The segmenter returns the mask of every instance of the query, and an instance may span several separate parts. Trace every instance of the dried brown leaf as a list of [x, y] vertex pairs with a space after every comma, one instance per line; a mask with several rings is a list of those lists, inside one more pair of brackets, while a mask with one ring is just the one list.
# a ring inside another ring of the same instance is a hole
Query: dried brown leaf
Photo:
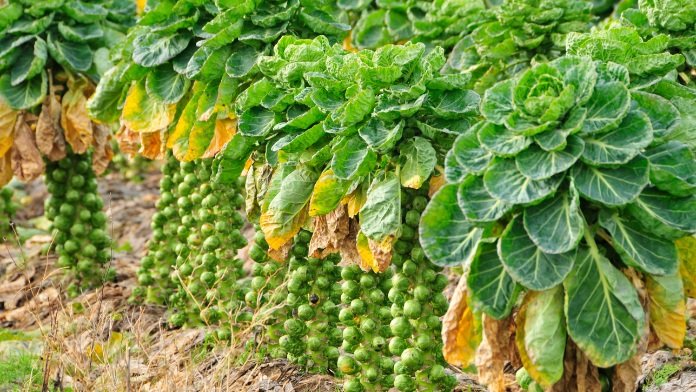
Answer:
[[108, 126], [101, 124], [94, 123], [94, 152], [92, 158], [92, 167], [97, 175], [101, 174], [105, 171], [113, 157], [113, 152], [110, 141], [111, 139], [111, 131]]
[[277, 249], [270, 248], [267, 252], [268, 256], [275, 261], [283, 263], [287, 260], [293, 244], [293, 241], [288, 241]]
[[454, 366], [467, 367], [472, 364], [478, 347], [482, 340], [481, 327], [481, 319], [474, 314], [473, 309], [469, 306], [466, 282], [466, 277], [462, 276], [457, 285], [450, 303], [449, 309], [443, 318], [442, 330], [443, 348], [443, 354], [446, 361]]
[[347, 210], [345, 206], [341, 205], [331, 212], [325, 215], [316, 217], [313, 220], [314, 231], [309, 246], [309, 253], [312, 257], [323, 258], [330, 254], [338, 252], [349, 234], [350, 221], [347, 215]]
[[564, 373], [562, 379], [551, 387], [550, 392], [601, 392], [602, 389], [598, 370], [572, 341], [572, 339], [568, 338], [564, 358]]
[[36, 145], [35, 136], [29, 125], [25, 121], [23, 116], [20, 116], [15, 127], [15, 135], [13, 147], [11, 151], [11, 163], [12, 169], [16, 177], [23, 181], [30, 181], [36, 178], [42, 174], [45, 166], [41, 154]]
[[140, 148], [139, 152], [143, 157], [154, 160], [163, 159], [166, 151], [166, 147], [162, 140], [164, 140], [165, 129], [158, 132], [140, 133]]
[[66, 143], [60, 123], [61, 111], [61, 105], [55, 94], [51, 94], [43, 101], [41, 112], [38, 118], [36, 129], [36, 140], [38, 149], [51, 161], [57, 161], [63, 159], [66, 155]]
[[504, 370], [505, 364], [514, 360], [514, 354], [515, 350], [514, 341], [514, 324], [512, 316], [502, 320], [496, 320], [490, 317], [484, 315], [483, 320], [483, 339], [476, 352], [475, 363], [478, 371], [479, 381], [487, 385], [490, 391], [495, 392], [505, 392], [505, 387]]
[[134, 157], [138, 153], [139, 147], [140, 138], [138, 133], [132, 131], [124, 126], [121, 126], [115, 137], [119, 145], [119, 148], [122, 153], [130, 157]]
[[13, 177], [13, 173], [11, 161], [11, 154], [12, 153], [8, 152], [0, 158], [0, 187], [4, 186], [10, 182]]
[[84, 79], [70, 79], [68, 82], [68, 90], [63, 97], [62, 102], [61, 125], [64, 132], [65, 138], [72, 148], [75, 153], [80, 154], [84, 153], [93, 143], [93, 124], [88, 115], [86, 107], [87, 98], [94, 92], [94, 88], [89, 82]]
[[343, 263], [346, 265], [359, 265], [361, 259], [356, 246], [357, 237], [360, 229], [359, 224], [356, 219], [350, 219], [349, 224], [349, 230], [346, 238], [342, 241], [339, 249]]

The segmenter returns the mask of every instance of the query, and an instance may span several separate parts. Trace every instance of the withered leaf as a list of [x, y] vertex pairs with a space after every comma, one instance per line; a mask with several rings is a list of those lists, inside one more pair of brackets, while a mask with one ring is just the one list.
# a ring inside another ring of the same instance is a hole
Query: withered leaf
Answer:
[[97, 175], [101, 174], [105, 171], [113, 157], [113, 152], [110, 141], [111, 139], [111, 132], [108, 126], [101, 124], [93, 123], [94, 135], [94, 152], [92, 158], [92, 167]]
[[38, 118], [36, 129], [36, 141], [39, 151], [51, 161], [57, 161], [63, 159], [66, 155], [66, 143], [60, 123], [61, 113], [61, 105], [55, 94], [50, 94], [44, 101], [42, 105], [41, 112]]
[[268, 256], [272, 259], [278, 262], [282, 263], [286, 261], [292, 248], [293, 241], [288, 241], [277, 249], [273, 249], [269, 248], [267, 252]]
[[214, 134], [207, 149], [202, 156], [202, 158], [211, 158], [215, 156], [236, 133], [237, 125], [237, 118], [218, 118], [216, 121]]
[[65, 134], [65, 138], [72, 148], [75, 153], [80, 154], [84, 153], [93, 143], [93, 124], [88, 115], [86, 107], [87, 98], [92, 94], [94, 88], [87, 80], [81, 79], [70, 79], [68, 82], [68, 90], [63, 97], [62, 102], [61, 125]]
[[13, 173], [11, 161], [11, 153], [8, 152], [0, 158], [0, 187], [7, 185], [11, 180], [13, 176]]
[[566, 349], [564, 356], [564, 371], [562, 379], [551, 387], [550, 392], [602, 392], [602, 387], [599, 378], [598, 368], [593, 365], [577, 346], [573, 343], [571, 338], [567, 338]]
[[14, 110], [0, 98], [0, 156], [4, 156], [7, 152], [12, 147], [15, 127], [19, 112]]
[[504, 368], [506, 363], [513, 361], [515, 349], [514, 342], [514, 325], [512, 316], [502, 320], [497, 320], [484, 315], [483, 320], [483, 339], [477, 350], [475, 358], [475, 364], [478, 371], [479, 381], [487, 385], [490, 391], [495, 392], [505, 392]]
[[165, 154], [165, 144], [161, 141], [165, 139], [164, 135], [167, 131], [163, 129], [158, 132], [140, 133], [140, 148], [139, 152], [143, 157], [154, 160], [163, 159]]
[[472, 364], [477, 349], [482, 339], [481, 322], [480, 317], [475, 314], [473, 310], [469, 305], [466, 283], [466, 277], [462, 275], [455, 290], [448, 310], [443, 319], [442, 329], [443, 349], [443, 354], [446, 361], [454, 366], [467, 367]]
[[347, 210], [345, 206], [339, 206], [333, 211], [325, 215], [316, 217], [313, 220], [314, 231], [309, 246], [309, 255], [318, 258], [323, 258], [333, 253], [339, 252], [349, 234], [349, 229], [350, 223], [347, 214]]
[[15, 127], [15, 137], [13, 146], [11, 152], [11, 161], [12, 169], [16, 177], [23, 181], [30, 181], [36, 178], [42, 174], [44, 170], [44, 162], [36, 145], [35, 136], [29, 125], [25, 121], [23, 116], [20, 116]]
[[138, 133], [132, 131], [124, 126], [121, 127], [115, 136], [118, 143], [120, 151], [127, 156], [134, 157], [138, 153], [139, 147], [139, 143], [140, 139]]

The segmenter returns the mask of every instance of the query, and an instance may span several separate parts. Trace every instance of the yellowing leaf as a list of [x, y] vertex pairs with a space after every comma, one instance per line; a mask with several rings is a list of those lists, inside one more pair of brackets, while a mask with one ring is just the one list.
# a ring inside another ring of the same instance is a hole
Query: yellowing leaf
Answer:
[[344, 38], [343, 43], [343, 49], [350, 52], [358, 52], [358, 49], [353, 46], [352, 41], [352, 31], [350, 31], [348, 35]]
[[[213, 138], [216, 126], [216, 121], [212, 119], [207, 121], [196, 121], [190, 131], [188, 138], [186, 153], [182, 156], [175, 152], [175, 156], [182, 161], [187, 162], [200, 158], [204, 154], [212, 139]], [[174, 147], [174, 151], [178, 150], [179, 145], [175, 144]]]
[[218, 118], [215, 124], [214, 135], [202, 157], [203, 158], [211, 158], [215, 156], [236, 133], [237, 126], [237, 122], [236, 118]]
[[566, 334], [563, 311], [563, 291], [559, 285], [552, 289], [538, 292], [532, 291], [527, 292], [522, 305], [517, 315], [516, 322], [517, 327], [515, 339], [519, 354], [524, 367], [535, 382], [544, 388], [548, 388], [561, 379], [564, 369], [563, 361], [566, 343]]
[[347, 196], [343, 198], [342, 203], [347, 204], [348, 210], [348, 216], [351, 218], [355, 217], [360, 211], [364, 205], [366, 201], [367, 197], [367, 182], [363, 182], [351, 193]]
[[309, 216], [314, 217], [327, 214], [336, 209], [344, 196], [350, 183], [336, 177], [332, 169], [329, 168], [321, 174], [314, 187], [309, 206]]
[[381, 241], [377, 242], [369, 239], [361, 232], [359, 232], [357, 237], [356, 244], [359, 256], [360, 256], [360, 267], [365, 271], [384, 272], [389, 266], [391, 262], [393, 244], [396, 240], [392, 237], [387, 237]]
[[57, 161], [63, 159], [66, 155], [66, 142], [60, 125], [61, 109], [61, 105], [55, 94], [51, 94], [43, 101], [41, 112], [36, 127], [36, 137], [38, 149], [51, 161]]
[[44, 162], [36, 145], [34, 134], [22, 115], [18, 120], [15, 127], [15, 134], [14, 143], [11, 152], [11, 165], [15, 176], [23, 181], [30, 181], [36, 178], [42, 174], [44, 170]]
[[469, 304], [466, 283], [466, 277], [462, 276], [459, 281], [454, 293], [448, 310], [443, 319], [442, 329], [443, 349], [443, 354], [446, 361], [450, 364], [460, 367], [467, 367], [473, 363], [474, 357], [478, 347], [482, 339], [482, 329], [480, 316], [473, 311]]
[[365, 271], [374, 270], [372, 271], [377, 271], [377, 262], [369, 246], [368, 239], [362, 232], [359, 232], [357, 237], [356, 244], [357, 249], [360, 257], [360, 267]]
[[15, 125], [17, 120], [18, 112], [14, 110], [2, 99], [0, 99], [0, 156], [4, 156], [12, 146], [13, 142]]
[[428, 192], [428, 196], [432, 198], [432, 197], [446, 182], [445, 177], [440, 166], [436, 166], [436, 172], [430, 177]]
[[81, 154], [86, 152], [93, 142], [93, 124], [87, 113], [86, 104], [87, 98], [93, 93], [94, 88], [87, 80], [81, 79], [70, 79], [68, 82], [68, 90], [64, 95], [62, 99], [62, 104], [61, 123], [65, 138], [72, 148], [75, 153]]
[[677, 240], [676, 243], [680, 265], [680, 272], [683, 281], [685, 293], [689, 298], [696, 298], [696, 237], [692, 236], [688, 236]]
[[8, 152], [0, 158], [0, 188], [6, 185], [12, 180], [13, 176], [12, 166], [11, 161], [11, 154], [12, 153]]
[[140, 81], [132, 85], [129, 90], [124, 103], [121, 120], [124, 125], [134, 132], [146, 133], [159, 131], [168, 127], [174, 119], [176, 112], [176, 105], [162, 103], [155, 100], [148, 96], [145, 86], [145, 78]]
[[145, 133], [140, 134], [140, 148], [139, 152], [143, 157], [154, 160], [161, 159], [165, 156], [165, 147], [162, 141], [163, 135], [167, 131], [163, 130], [159, 132]]
[[675, 349], [681, 348], [686, 335], [687, 325], [686, 304], [681, 276], [677, 273], [673, 275], [658, 276], [656, 275], [646, 275], [646, 288], [648, 293], [649, 305], [650, 324], [653, 330], [660, 340], [669, 347]]

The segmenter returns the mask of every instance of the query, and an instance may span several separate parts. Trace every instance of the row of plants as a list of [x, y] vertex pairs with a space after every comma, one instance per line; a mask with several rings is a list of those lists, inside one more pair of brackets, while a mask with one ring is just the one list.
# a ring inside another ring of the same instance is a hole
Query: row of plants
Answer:
[[[475, 363], [481, 380], [493, 390], [502, 390], [505, 363], [521, 368], [534, 381], [525, 387], [564, 390], [600, 384], [598, 367], [618, 389], [641, 350], [647, 328], [667, 347], [681, 347], [686, 329], [685, 297], [693, 287], [692, 235], [696, 233], [695, 169], [694, 6], [685, 0], [623, 1], [538, 0], [397, 2], [221, 1], [164, 0], [150, 3], [126, 36], [120, 35], [132, 22], [117, 10], [119, 1], [88, 4], [73, 0], [40, 7], [20, 1], [3, 5], [1, 56], [13, 71], [0, 77], [0, 93], [8, 103], [0, 111], [12, 137], [5, 152], [5, 177], [33, 178], [42, 172], [45, 155], [54, 196], [47, 204], [63, 265], [77, 272], [80, 284], [98, 284], [92, 262], [104, 263], [108, 242], [99, 232], [101, 201], [70, 211], [74, 198], [97, 193], [87, 153], [98, 173], [111, 156], [106, 124], [120, 124], [115, 136], [123, 150], [165, 161], [150, 250], [143, 261], [134, 298], [167, 305], [174, 326], [216, 326], [214, 337], [227, 342], [247, 324], [261, 329], [257, 339], [246, 344], [258, 354], [287, 359], [309, 370], [343, 376], [345, 390], [450, 390], [455, 383], [443, 360], [462, 368]], [[241, 208], [258, 229], [248, 255], [255, 261], [248, 277], [236, 252], [245, 245]], [[19, 49], [32, 43], [35, 55], [26, 77], [13, 77]], [[449, 281], [441, 268], [455, 266], [464, 271], [449, 307], [443, 292]], [[40, 38], [46, 41], [51, 60], [42, 63]], [[584, 366], [582, 381], [571, 376]]]

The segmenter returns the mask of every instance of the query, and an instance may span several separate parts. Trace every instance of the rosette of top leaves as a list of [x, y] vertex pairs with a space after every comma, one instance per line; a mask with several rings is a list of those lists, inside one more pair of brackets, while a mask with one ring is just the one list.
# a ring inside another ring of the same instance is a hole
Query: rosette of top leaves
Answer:
[[445, 71], [450, 72], [469, 72], [476, 78], [475, 90], [482, 91], [497, 81], [507, 78], [528, 67], [534, 57], [552, 59], [564, 53], [566, 35], [571, 32], [589, 31], [593, 20], [591, 2], [579, 0], [508, 0], [479, 14], [479, 25], [472, 32], [461, 37], [450, 53]]
[[[219, 156], [221, 163], [216, 180], [224, 181], [238, 177], [248, 158], [269, 164], [271, 171], [246, 192], [252, 209], [260, 211], [260, 224], [272, 251], [285, 247], [310, 217], [319, 217], [335, 211], [342, 203], [348, 206], [347, 216], [359, 218], [361, 230], [357, 242], [365, 257], [364, 267], [383, 271], [388, 265], [391, 246], [401, 233], [401, 187], [418, 188], [431, 177], [439, 155], [457, 133], [469, 126], [479, 101], [478, 94], [460, 88], [469, 77], [456, 75], [440, 77], [438, 71], [445, 61], [442, 49], [427, 51], [424, 44], [389, 45], [374, 51], [346, 52], [323, 36], [310, 40], [287, 36], [280, 39], [272, 56], [262, 57], [257, 65], [264, 76], [241, 93], [237, 103], [238, 132]], [[357, 238], [353, 232], [353, 248]], [[381, 254], [377, 259], [368, 255]]]
[[587, 58], [565, 56], [551, 62], [539, 64], [513, 78], [498, 83], [486, 92], [480, 106], [484, 119], [457, 138], [445, 161], [448, 183], [434, 197], [421, 218], [420, 237], [424, 252], [435, 263], [444, 266], [466, 264], [469, 299], [475, 308], [498, 320], [509, 316], [521, 289], [527, 289], [522, 320], [518, 320], [518, 348], [526, 369], [543, 388], [558, 381], [563, 372], [562, 361], [567, 334], [596, 366], [607, 367], [626, 361], [635, 354], [644, 331], [646, 317], [637, 291], [620, 269], [631, 268], [644, 278], [650, 302], [651, 327], [664, 343], [679, 348], [685, 335], [684, 296], [674, 239], [696, 232], [696, 164], [692, 151], [677, 141], [661, 141], [673, 128], [664, 126], [679, 120], [675, 110], [657, 113], [653, 109], [665, 103], [651, 95], [631, 90], [628, 69], [615, 63], [595, 62]]
[[0, 182], [5, 183], [14, 175], [21, 180], [27, 181], [37, 177], [45, 170], [42, 156], [52, 161], [60, 160], [67, 155], [66, 141], [73, 153], [83, 154], [93, 146], [93, 164], [96, 172], [104, 171], [111, 156], [108, 127], [90, 122], [84, 104], [102, 73], [110, 67], [109, 49], [119, 43], [124, 32], [133, 22], [135, 8], [131, 0], [115, 0], [93, 1], [70, 0], [48, 1], [9, 0], [0, 4], [0, 155], [2, 162]]
[[[629, 8], [621, 14], [622, 19], [626, 20], [638, 28], [642, 36], [647, 39], [657, 35], [664, 34], [669, 35], [669, 47], [678, 51], [685, 56], [687, 64], [693, 69], [696, 65], [696, 3], [686, 0], [637, 0], [638, 8]], [[692, 73], [691, 78], [696, 77]]]
[[141, 153], [151, 157], [160, 157], [165, 149], [172, 149], [177, 159], [185, 161], [214, 156], [236, 131], [232, 107], [238, 94], [254, 79], [258, 72], [257, 61], [262, 55], [267, 54], [281, 35], [291, 33], [299, 36], [325, 34], [341, 39], [350, 26], [340, 23], [346, 16], [331, 3], [293, 0], [269, 1], [245, 0], [237, 2], [223, 1], [193, 3], [187, 0], [160, 2], [146, 13], [129, 34], [127, 43], [120, 52], [121, 61], [107, 74], [89, 105], [91, 115], [103, 121], [114, 121], [120, 117], [124, 129], [118, 136], [122, 139], [136, 139], [142, 144]]
[[404, 42], [408, 40], [418, 41], [441, 46], [447, 49], [454, 45], [461, 35], [469, 33], [483, 21], [480, 12], [486, 8], [483, 0], [467, 1], [453, 0], [418, 1], [414, 0], [393, 1], [374, 0], [360, 0], [358, 1], [337, 1], [338, 7], [345, 10], [354, 15], [354, 27], [351, 33], [351, 44], [355, 47], [361, 49], [374, 49], [387, 44]]

